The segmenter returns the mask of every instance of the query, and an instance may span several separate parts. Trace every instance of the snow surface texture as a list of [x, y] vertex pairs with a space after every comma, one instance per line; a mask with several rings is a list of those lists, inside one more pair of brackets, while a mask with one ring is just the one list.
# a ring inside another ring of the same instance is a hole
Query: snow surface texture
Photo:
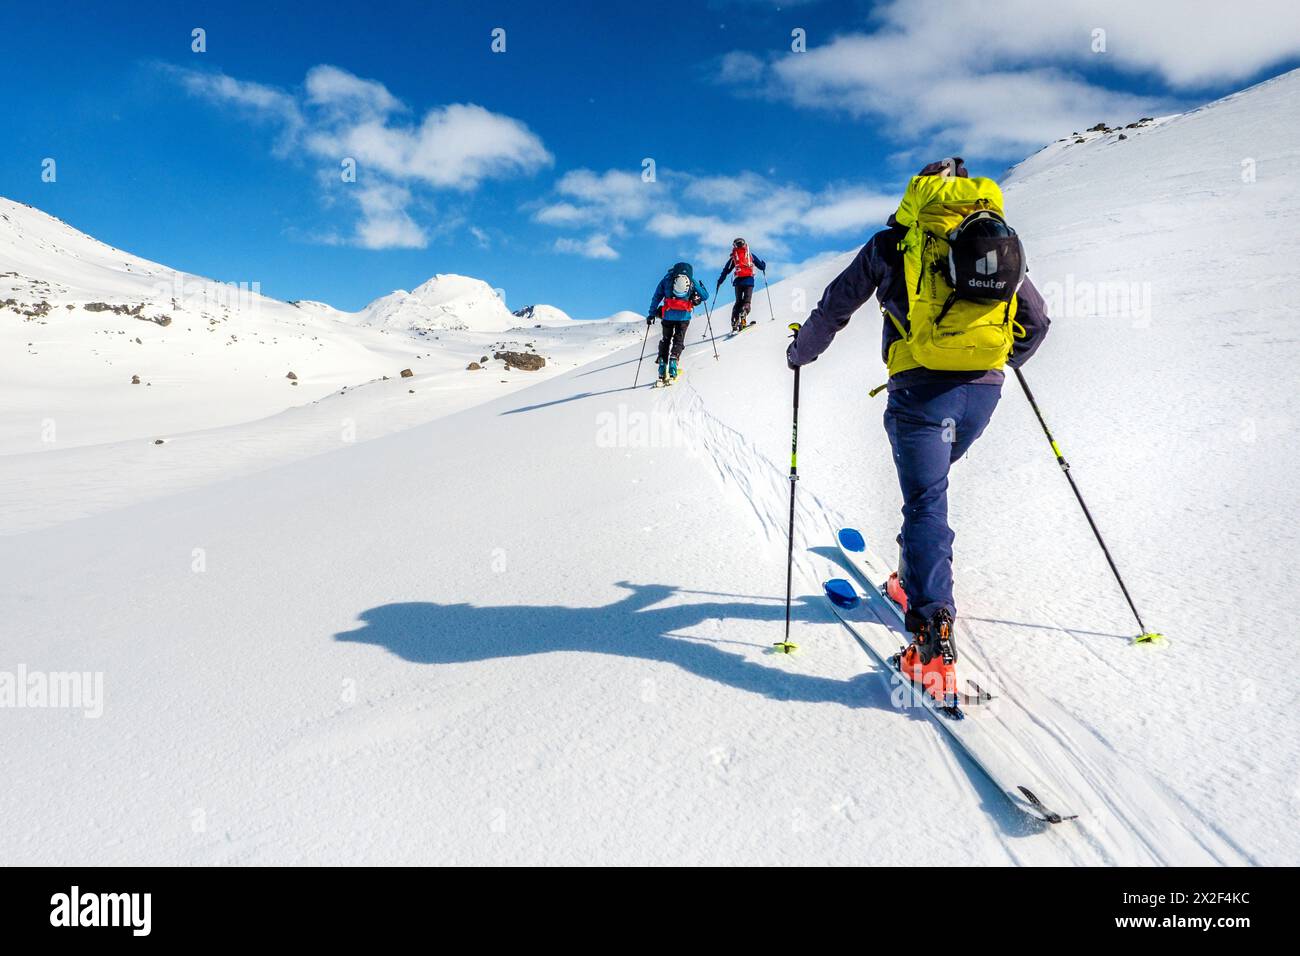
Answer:
[[[953, 474], [960, 636], [967, 662], [995, 684], [998, 724], [1014, 728], [1064, 782], [1081, 820], [1049, 828], [1014, 811], [925, 716], [893, 708], [887, 678], [827, 611], [819, 582], [842, 575], [831, 534], [850, 522], [887, 554], [900, 504], [880, 415], [879, 313], [871, 303], [802, 379], [794, 656], [768, 653], [782, 636], [790, 376], [784, 366], [785, 322], [798, 319], [851, 254], [771, 287], [777, 322], [755, 301], [760, 327], [711, 350], [697, 321], [677, 387], [630, 391], [641, 341], [601, 360], [451, 415], [279, 466], [159, 498], [163, 485], [88, 518], [56, 493], [43, 530], [8, 538], [0, 556], [4, 667], [103, 673], [103, 716], [43, 708], [0, 712], [0, 741], [14, 785], [0, 790], [0, 859], [17, 863], [492, 863], [1296, 863], [1300, 729], [1287, 624], [1300, 615], [1293, 578], [1297, 295], [1286, 241], [1300, 221], [1300, 73], [1291, 75], [1145, 129], [1040, 153], [1013, 171], [1006, 196], [1040, 289], [1060, 288], [1052, 336], [1026, 372], [1149, 623], [1172, 638], [1164, 648], [1132, 646], [1133, 622], [1024, 400], [1010, 383], [990, 429]], [[229, 432], [272, 443], [325, 401]], [[153, 467], [183, 470], [214, 447], [179, 440], [154, 448]], [[35, 469], [5, 482], [6, 512], [47, 494]], [[1139, 307], [1099, 308], [1096, 282], [1138, 283]], [[96, 483], [111, 487], [144, 475], [85, 459]]]

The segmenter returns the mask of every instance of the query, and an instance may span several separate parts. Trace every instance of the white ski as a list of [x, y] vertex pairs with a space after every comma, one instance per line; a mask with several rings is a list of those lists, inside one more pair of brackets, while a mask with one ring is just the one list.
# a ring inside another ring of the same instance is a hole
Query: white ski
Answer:
[[932, 696], [898, 673], [891, 659], [909, 638], [903, 628], [903, 613], [883, 592], [889, 571], [868, 549], [861, 534], [853, 529], [841, 529], [837, 536], [840, 551], [866, 591], [856, 607], [847, 608], [831, 600], [832, 609], [861, 645], [890, 672], [904, 706], [923, 707], [954, 741], [1018, 809], [1036, 818], [1053, 824], [1076, 818], [1067, 812], [1054, 787], [1035, 769], [1031, 753], [1016, 741], [1016, 730], [998, 717], [994, 700], [961, 708], [961, 719], [949, 714]]

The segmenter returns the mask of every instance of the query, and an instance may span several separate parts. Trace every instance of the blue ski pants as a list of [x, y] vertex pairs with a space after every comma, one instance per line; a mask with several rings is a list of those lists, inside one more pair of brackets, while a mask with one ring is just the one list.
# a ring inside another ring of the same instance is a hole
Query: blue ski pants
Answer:
[[984, 431], [999, 400], [1001, 383], [925, 383], [890, 392], [884, 419], [903, 496], [900, 575], [908, 600], [907, 626], [914, 632], [942, 606], [956, 617], [953, 593], [952, 560], [954, 534], [948, 523], [947, 491], [949, 469]]

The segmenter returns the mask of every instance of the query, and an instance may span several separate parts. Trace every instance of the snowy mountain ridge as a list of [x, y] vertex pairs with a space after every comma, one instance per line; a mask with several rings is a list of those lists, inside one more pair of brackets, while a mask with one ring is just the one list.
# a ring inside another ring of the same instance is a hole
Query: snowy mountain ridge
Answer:
[[403, 330], [430, 330], [502, 332], [521, 324], [506, 306], [500, 293], [481, 280], [453, 274], [439, 274], [409, 292], [398, 290], [376, 300], [356, 314], [361, 324]]
[[480, 279], [440, 273], [411, 291], [396, 290], [352, 314], [316, 301], [283, 302], [261, 294], [258, 282], [226, 283], [182, 272], [116, 249], [31, 206], [0, 197], [0, 408], [0, 454], [49, 451], [79, 445], [189, 432], [257, 420], [368, 382], [398, 379], [409, 368], [418, 379], [408, 386], [438, 384], [436, 395], [448, 411], [491, 392], [524, 384], [521, 376], [466, 378], [467, 367], [499, 351], [538, 351], [554, 361], [537, 374], [545, 376], [599, 354], [621, 341], [622, 325], [611, 321], [577, 323], [549, 305], [547, 328], [535, 330], [511, 314], [497, 291]]
[[[174, 270], [117, 249], [32, 206], [0, 197], [0, 280], [0, 293], [15, 300], [9, 309], [38, 308], [46, 300], [51, 308], [94, 301], [130, 306], [143, 303], [148, 311], [197, 310], [204, 319], [216, 313], [205, 311], [205, 304], [219, 310], [232, 299], [241, 299], [244, 310], [272, 305], [294, 305], [310, 315], [399, 330], [432, 330], [501, 332], [517, 326], [498, 291], [480, 279], [452, 274], [437, 274], [411, 291], [397, 290], [379, 297], [353, 314], [322, 302], [307, 300], [284, 303], [261, 295], [255, 284], [226, 283]], [[546, 311], [550, 320], [569, 320], [566, 314], [552, 306], [535, 306]]]

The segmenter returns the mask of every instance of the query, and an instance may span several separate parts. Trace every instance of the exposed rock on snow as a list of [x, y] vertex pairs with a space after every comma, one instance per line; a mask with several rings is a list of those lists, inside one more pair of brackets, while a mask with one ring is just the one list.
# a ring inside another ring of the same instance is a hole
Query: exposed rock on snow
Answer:
[[507, 368], [514, 367], [522, 370], [535, 371], [544, 367], [546, 363], [545, 358], [537, 354], [512, 351], [501, 351], [495, 353], [493, 357], [506, 363]]
[[129, 306], [122, 304], [111, 304], [104, 302], [89, 302], [84, 305], [85, 310], [91, 312], [109, 312], [120, 315], [139, 316], [143, 310], [145, 303], [140, 303], [134, 306]]

